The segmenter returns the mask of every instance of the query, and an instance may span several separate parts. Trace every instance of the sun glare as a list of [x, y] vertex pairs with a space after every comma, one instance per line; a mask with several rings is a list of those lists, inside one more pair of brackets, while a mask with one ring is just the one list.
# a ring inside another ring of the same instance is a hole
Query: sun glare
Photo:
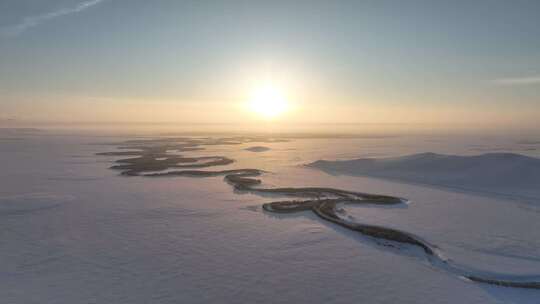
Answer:
[[272, 85], [266, 85], [261, 87], [254, 91], [249, 102], [249, 106], [250, 110], [259, 115], [267, 119], [271, 119], [275, 118], [279, 116], [286, 111], [288, 107], [288, 103], [285, 96], [281, 90], [276, 87]]

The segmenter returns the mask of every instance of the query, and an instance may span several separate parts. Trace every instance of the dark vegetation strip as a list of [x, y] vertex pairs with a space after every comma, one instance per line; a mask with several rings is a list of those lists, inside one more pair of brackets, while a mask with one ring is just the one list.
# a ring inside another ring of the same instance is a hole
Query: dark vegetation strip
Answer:
[[[201, 177], [224, 176], [224, 180], [237, 190], [261, 194], [268, 193], [288, 197], [305, 198], [301, 200], [291, 200], [279, 201], [263, 204], [263, 210], [276, 213], [293, 213], [303, 211], [311, 211], [322, 219], [373, 238], [407, 244], [419, 247], [429, 256], [449, 266], [449, 262], [439, 257], [430, 244], [411, 234], [396, 229], [373, 225], [362, 224], [346, 220], [337, 215], [337, 204], [367, 204], [390, 205], [400, 204], [404, 202], [402, 198], [322, 187], [303, 187], [261, 188], [261, 180], [256, 178], [262, 175], [264, 171], [257, 169], [236, 169], [209, 171], [205, 170], [192, 170], [232, 164], [235, 160], [222, 156], [200, 157], [187, 157], [172, 154], [168, 151], [184, 152], [202, 150], [202, 146], [217, 145], [236, 145], [244, 143], [261, 142], [280, 142], [280, 139], [257, 137], [205, 138], [174, 138], [143, 140], [134, 140], [125, 142], [119, 147], [120, 151], [97, 153], [104, 156], [134, 156], [136, 157], [116, 160], [117, 165], [112, 166], [111, 169], [120, 170], [122, 175], [129, 176], [160, 177], [182, 176], [189, 177]], [[469, 274], [465, 271], [460, 271], [455, 267], [448, 267], [462, 276], [476, 282], [509, 287], [540, 289], [540, 282], [533, 281], [505, 280]], [[172, 169], [183, 169], [179, 170], [167, 171]]]

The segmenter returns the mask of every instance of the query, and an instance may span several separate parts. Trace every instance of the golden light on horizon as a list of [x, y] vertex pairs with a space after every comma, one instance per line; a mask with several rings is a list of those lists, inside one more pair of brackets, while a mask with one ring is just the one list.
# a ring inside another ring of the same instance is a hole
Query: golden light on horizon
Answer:
[[283, 91], [278, 87], [272, 84], [266, 84], [261, 86], [254, 90], [250, 98], [248, 106], [251, 111], [266, 119], [272, 119], [276, 118], [281, 115], [288, 110], [289, 104], [285, 95]]

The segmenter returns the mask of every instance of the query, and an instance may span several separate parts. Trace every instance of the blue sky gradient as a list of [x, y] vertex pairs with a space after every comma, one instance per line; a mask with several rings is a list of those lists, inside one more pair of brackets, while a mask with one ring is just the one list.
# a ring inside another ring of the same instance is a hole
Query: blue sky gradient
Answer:
[[[106, 104], [139, 103], [150, 104], [163, 101], [177, 105], [238, 102], [245, 98], [247, 84], [266, 77], [284, 81], [300, 109], [328, 107], [355, 109], [383, 109], [380, 117], [365, 120], [346, 117], [347, 122], [402, 122], [395, 117], [384, 114], [394, 106], [401, 110], [429, 108], [441, 117], [451, 107], [474, 113], [468, 120], [489, 120], [499, 116], [482, 117], [481, 110], [490, 107], [491, 111], [512, 116], [511, 123], [534, 118], [540, 106], [540, 1], [224, 1], [60, 0], [48, 1], [26, 0], [0, 0], [0, 106], [5, 106], [4, 116], [39, 120], [48, 118], [27, 113], [29, 108], [45, 104], [70, 107], [92, 99], [107, 100]], [[83, 117], [80, 120], [115, 120], [111, 117]], [[319, 117], [321, 121], [340, 121], [338, 114], [333, 117]], [[156, 114], [155, 120], [169, 119]], [[53, 119], [62, 120], [64, 116], [57, 114]]]

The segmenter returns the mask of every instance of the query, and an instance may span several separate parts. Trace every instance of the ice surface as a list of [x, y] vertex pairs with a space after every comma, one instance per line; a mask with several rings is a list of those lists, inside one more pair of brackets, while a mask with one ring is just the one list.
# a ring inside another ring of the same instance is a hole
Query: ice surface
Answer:
[[[114, 159], [93, 154], [112, 150], [111, 146], [94, 144], [131, 139], [76, 134], [21, 135], [22, 140], [0, 142], [0, 232], [0, 297], [4, 303], [350, 303], [537, 303], [540, 293], [536, 291], [497, 287], [468, 282], [431, 266], [414, 255], [392, 250], [344, 229], [322, 221], [309, 213], [278, 216], [262, 212], [258, 206], [272, 198], [236, 193], [219, 177], [195, 179], [186, 177], [152, 179], [123, 177], [108, 169]], [[379, 139], [299, 139], [288, 142], [264, 144], [272, 149], [264, 153], [244, 151], [249, 145], [208, 147], [204, 151], [184, 153], [201, 156], [224, 155], [238, 160], [223, 169], [253, 167], [271, 171], [262, 178], [266, 186], [324, 186], [407, 197], [411, 204], [401, 208], [345, 207], [345, 215], [367, 223], [382, 224], [412, 232], [439, 246], [449, 257], [461, 263], [496, 272], [510, 272], [518, 274], [540, 274], [540, 211], [534, 204], [364, 177], [328, 175], [300, 165], [322, 159], [349, 159], [375, 155], [390, 157], [427, 151], [451, 154], [474, 154], [476, 145], [522, 148], [507, 139], [445, 138], [398, 138]], [[535, 157], [536, 150], [518, 152]]]

